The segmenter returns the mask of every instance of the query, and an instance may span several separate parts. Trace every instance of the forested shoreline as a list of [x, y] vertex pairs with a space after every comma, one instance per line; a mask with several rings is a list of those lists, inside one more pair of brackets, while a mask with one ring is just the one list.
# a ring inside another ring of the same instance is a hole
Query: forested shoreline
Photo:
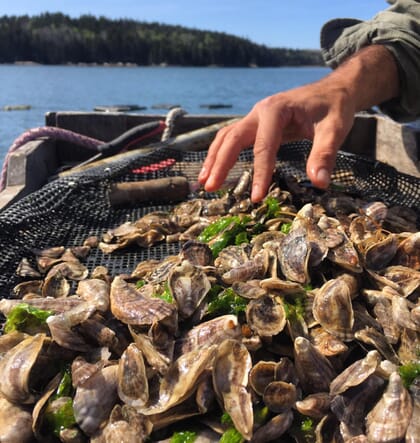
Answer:
[[254, 66], [263, 67], [324, 65], [320, 51], [283, 48], [272, 48], [254, 43], [247, 39], [219, 32], [207, 31], [157, 23], [140, 22], [128, 19], [111, 19], [89, 15], [83, 15], [78, 18], [72, 18], [60, 13], [46, 13], [36, 16], [0, 16], [0, 63], [15, 63], [30, 62], [44, 64], [112, 64], [202, 66], [218, 66], [235, 67]]

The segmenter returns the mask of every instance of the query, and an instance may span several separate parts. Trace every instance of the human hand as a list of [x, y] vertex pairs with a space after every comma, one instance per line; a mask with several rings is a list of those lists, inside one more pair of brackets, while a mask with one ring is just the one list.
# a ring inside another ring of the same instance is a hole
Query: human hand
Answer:
[[270, 185], [275, 164], [277, 151], [282, 143], [304, 138], [313, 139], [313, 145], [307, 162], [306, 171], [309, 178], [316, 187], [324, 188], [328, 186], [338, 150], [352, 127], [355, 113], [399, 96], [400, 92], [400, 82], [397, 62], [390, 50], [381, 45], [369, 45], [357, 52], [331, 73], [319, 81], [268, 97], [257, 103], [243, 119], [219, 131], [209, 149], [208, 154], [198, 178], [208, 192], [219, 189], [237, 159], [241, 150], [254, 145], [254, 172], [251, 198], [254, 203], [263, 199]]
[[198, 178], [209, 193], [218, 189], [237, 160], [240, 151], [254, 144], [254, 173], [251, 200], [256, 203], [264, 198], [270, 185], [279, 147], [283, 143], [306, 138], [313, 140], [313, 146], [307, 162], [307, 174], [315, 187], [326, 188], [329, 183], [337, 152], [351, 128], [354, 119], [355, 107], [351, 96], [342, 88], [324, 80], [270, 96], [258, 102], [244, 118], [220, 130], [211, 145]]

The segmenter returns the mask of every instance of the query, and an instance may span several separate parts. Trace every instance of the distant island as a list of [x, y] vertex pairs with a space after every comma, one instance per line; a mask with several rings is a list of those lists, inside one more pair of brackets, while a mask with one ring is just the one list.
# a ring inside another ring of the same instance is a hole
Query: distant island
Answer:
[[0, 63], [78, 64], [105, 64], [129, 66], [134, 65], [148, 66], [153, 65], [247, 67], [312, 66], [324, 65], [320, 51], [283, 48], [272, 48], [254, 43], [247, 39], [219, 32], [213, 32], [157, 23], [148, 23], [125, 19], [112, 20], [107, 18], [83, 15], [78, 18], [72, 18], [60, 13], [46, 13], [36, 16], [0, 16]]

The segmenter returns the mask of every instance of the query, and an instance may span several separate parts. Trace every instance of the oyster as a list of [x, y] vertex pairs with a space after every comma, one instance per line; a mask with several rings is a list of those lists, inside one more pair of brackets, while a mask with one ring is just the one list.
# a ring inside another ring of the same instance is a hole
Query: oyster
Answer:
[[192, 316], [192, 315], [204, 298], [210, 289], [211, 285], [209, 279], [203, 271], [186, 260], [183, 260], [181, 264], [173, 268], [168, 279], [168, 286], [172, 295], [176, 301], [180, 317], [184, 319]]
[[21, 261], [20, 261], [16, 270], [16, 274], [22, 277], [32, 277], [36, 278], [41, 277], [41, 273], [36, 270], [31, 264], [27, 257], [23, 257]]
[[221, 275], [246, 263], [249, 259], [249, 245], [244, 244], [244, 245], [233, 246], [228, 246], [221, 251], [218, 255], [214, 262], [216, 268]]
[[139, 408], [140, 412], [146, 415], [154, 415], [163, 413], [184, 401], [187, 398], [191, 396], [195, 389], [198, 381], [204, 373], [207, 368], [211, 366], [215, 355], [217, 346], [213, 345], [208, 348], [192, 351], [181, 356], [170, 365], [159, 386], [159, 396], [156, 402], [150, 402], [145, 407]]
[[310, 281], [308, 266], [311, 249], [307, 241], [306, 232], [303, 227], [292, 229], [290, 232], [284, 239], [281, 246], [280, 263], [282, 272], [287, 279], [298, 283], [305, 284]]
[[417, 271], [420, 271], [420, 232], [415, 232], [417, 233], [413, 233], [399, 243], [397, 250], [391, 264], [396, 265], [404, 266]]
[[183, 260], [188, 260], [192, 265], [199, 266], [207, 266], [213, 263], [213, 256], [211, 250], [207, 244], [194, 241], [187, 241], [182, 246], [180, 254]]
[[367, 327], [359, 330], [355, 334], [355, 338], [361, 342], [369, 346], [372, 346], [379, 351], [382, 356], [393, 363], [397, 364], [399, 363], [399, 359], [394, 349], [390, 343], [386, 339], [386, 337], [373, 327]]
[[367, 436], [369, 440], [373, 442], [381, 442], [385, 441], [392, 442], [397, 442], [403, 439], [411, 419], [412, 411], [412, 402], [408, 391], [403, 385], [401, 378], [396, 372], [390, 376], [387, 388], [379, 401], [372, 410], [368, 413], [366, 421]]
[[148, 402], [149, 396], [149, 389], [145, 365], [142, 353], [135, 344], [130, 344], [120, 358], [118, 366], [118, 394], [120, 399], [126, 404], [135, 408], [143, 407]]
[[327, 257], [330, 261], [351, 272], [360, 273], [363, 271], [360, 261], [358, 253], [353, 243], [348, 236], [347, 233], [342, 225], [338, 220], [331, 217], [321, 216], [318, 225], [328, 240], [328, 248]]
[[[389, 343], [393, 344], [397, 343], [400, 337], [401, 329], [397, 323], [393, 321], [390, 322], [389, 319], [392, 318], [392, 314], [393, 310], [391, 301], [384, 297], [382, 299], [378, 300], [374, 306], [373, 310], [376, 315], [377, 322], [379, 322], [383, 329], [384, 334]], [[399, 296], [398, 292], [396, 296]]]
[[413, 320], [411, 316], [411, 312], [408, 300], [402, 297], [396, 296], [392, 298], [392, 316], [393, 322], [403, 328], [405, 328], [420, 332], [420, 327]]
[[28, 443], [33, 441], [32, 422], [32, 417], [30, 412], [26, 408], [9, 401], [4, 397], [0, 395], [0, 428], [1, 440], [5, 442], [16, 443]]
[[118, 276], [114, 278], [111, 285], [110, 298], [110, 308], [115, 317], [127, 324], [141, 326], [149, 326], [157, 321], [161, 322], [166, 325], [172, 330], [176, 330], [177, 316], [177, 311], [175, 305], [153, 296], [154, 289], [152, 285], [146, 285], [138, 290]]
[[155, 346], [151, 337], [146, 334], [138, 332], [132, 327], [128, 327], [135, 343], [142, 353], [145, 359], [152, 369], [157, 371], [161, 374], [165, 374], [167, 372], [170, 365], [172, 361], [172, 355], [168, 355], [160, 350]]
[[91, 439], [91, 443], [98, 443], [103, 441], [108, 442], [114, 442], [135, 443], [146, 441], [152, 431], [153, 427], [152, 423], [145, 417], [138, 413], [134, 408], [127, 405], [122, 405], [116, 404], [111, 413], [108, 421], [105, 426], [95, 437]]
[[86, 279], [79, 282], [76, 292], [81, 298], [97, 308], [97, 310], [101, 312], [105, 312], [108, 310], [110, 301], [110, 285], [105, 281], [101, 279], [95, 278], [90, 279]]
[[268, 267], [268, 260], [269, 256], [265, 250], [263, 249], [260, 253], [256, 255], [250, 260], [245, 261], [244, 263], [224, 273], [222, 276], [223, 281], [227, 284], [231, 284], [235, 282], [244, 281], [261, 278], [263, 277]]
[[97, 432], [102, 423], [106, 421], [118, 398], [117, 388], [118, 372], [118, 365], [110, 365], [96, 371], [82, 383], [77, 386], [73, 402], [73, 408], [76, 421], [82, 430], [88, 435], [92, 435]]
[[263, 395], [265, 390], [270, 383], [276, 380], [276, 371], [277, 363], [272, 361], [264, 361], [260, 360], [255, 364], [252, 367], [249, 374], [249, 383], [255, 392], [261, 396]]
[[326, 331], [321, 327], [314, 327], [310, 329], [310, 335], [314, 345], [319, 352], [323, 355], [329, 357], [336, 356], [347, 353], [349, 349], [347, 345], [343, 341], [331, 334]]
[[55, 370], [50, 366], [48, 369], [48, 361], [45, 357], [45, 347], [52, 341], [44, 334], [38, 334], [24, 339], [6, 353], [0, 361], [0, 392], [7, 400], [15, 404], [32, 404], [36, 401], [40, 387], [32, 384], [41, 381], [33, 374], [38, 374], [44, 372], [44, 377], [48, 379], [48, 375], [52, 378], [51, 370]]
[[251, 396], [247, 389], [248, 383], [248, 374], [252, 366], [251, 357], [246, 347], [236, 340], [228, 339], [223, 342], [218, 348], [214, 363], [213, 376], [213, 382], [216, 393], [220, 398], [226, 411], [230, 416], [237, 430], [245, 439], [250, 440], [252, 436], [254, 420]]
[[395, 255], [397, 250], [398, 244], [397, 236], [394, 234], [389, 234], [382, 239], [369, 245], [365, 250], [364, 253], [365, 266], [369, 269], [375, 270], [379, 270], [385, 268], [391, 261]]
[[385, 382], [383, 379], [375, 375], [372, 375], [359, 385], [350, 388], [341, 394], [334, 396], [331, 400], [330, 408], [340, 423], [340, 427], [341, 433], [346, 440], [364, 433], [365, 429], [365, 421], [366, 415], [379, 399]]
[[263, 393], [263, 399], [264, 403], [272, 412], [277, 413], [281, 413], [291, 409], [294, 405], [296, 401], [297, 397], [297, 392], [296, 387], [293, 383], [289, 383], [281, 381], [273, 381], [267, 385]]
[[47, 274], [44, 280], [41, 291], [43, 297], [48, 297], [59, 298], [66, 297], [70, 292], [70, 284], [68, 280], [65, 276], [60, 269], [54, 268]]
[[381, 360], [380, 354], [375, 350], [367, 353], [366, 357], [353, 363], [349, 366], [341, 373], [337, 377], [331, 381], [330, 388], [330, 395], [334, 396], [343, 392], [351, 387], [356, 386], [366, 380], [369, 376], [375, 372]]
[[414, 443], [417, 441], [420, 434], [420, 378], [416, 376], [416, 378], [411, 384], [409, 388], [410, 393], [413, 401], [413, 409], [412, 414], [407, 431], [405, 437], [405, 441], [408, 443]]
[[311, 394], [300, 400], [295, 402], [295, 406], [298, 411], [303, 415], [314, 418], [320, 419], [325, 416], [328, 412], [330, 408], [331, 401], [331, 397], [328, 393], [324, 392], [317, 393]]
[[90, 318], [96, 310], [96, 307], [84, 302], [63, 313], [48, 317], [47, 322], [51, 335], [55, 342], [64, 348], [79, 351], [88, 351], [90, 347], [86, 340], [74, 327], [82, 323]]
[[266, 423], [255, 431], [253, 436], [250, 441], [253, 443], [264, 443], [268, 441], [279, 441], [280, 437], [291, 427], [293, 420], [293, 413], [290, 409], [289, 411], [276, 415], [272, 418]]
[[370, 275], [377, 285], [381, 289], [387, 286], [399, 292], [402, 296], [407, 297], [411, 295], [416, 289], [420, 287], [420, 272], [406, 267], [397, 265], [399, 266], [389, 266], [377, 272], [368, 271]]
[[344, 341], [348, 341], [353, 339], [353, 333], [354, 315], [349, 285], [347, 279], [343, 277], [338, 277], [335, 279], [329, 280], [320, 288], [315, 293], [313, 308], [313, 314], [315, 318], [322, 326], [326, 331]]
[[191, 351], [196, 350], [216, 344], [220, 344], [227, 339], [240, 339], [242, 332], [237, 317], [233, 315], [224, 315], [200, 324], [196, 326], [176, 340], [175, 349], [175, 356], [180, 356]]
[[315, 347], [306, 338], [298, 337], [294, 341], [294, 353], [296, 370], [301, 384], [305, 392], [309, 393], [322, 392], [328, 392], [331, 381], [335, 378], [336, 374], [332, 365], [328, 359], [317, 351]]
[[263, 296], [252, 300], [248, 303], [246, 310], [246, 315], [247, 321], [251, 329], [261, 337], [270, 337], [279, 334], [284, 328], [286, 324], [286, 315], [284, 307], [282, 303], [278, 298], [268, 295]]

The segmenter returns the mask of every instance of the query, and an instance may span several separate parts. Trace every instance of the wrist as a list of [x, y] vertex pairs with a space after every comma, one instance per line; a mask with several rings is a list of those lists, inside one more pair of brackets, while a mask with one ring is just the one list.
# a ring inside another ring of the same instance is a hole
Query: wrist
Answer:
[[361, 111], [382, 103], [398, 96], [400, 91], [399, 84], [399, 77], [397, 64], [392, 53], [388, 49], [381, 45], [372, 45], [362, 49], [347, 60], [328, 76], [324, 80], [328, 86], [351, 102], [353, 102], [354, 107], [354, 111]]

